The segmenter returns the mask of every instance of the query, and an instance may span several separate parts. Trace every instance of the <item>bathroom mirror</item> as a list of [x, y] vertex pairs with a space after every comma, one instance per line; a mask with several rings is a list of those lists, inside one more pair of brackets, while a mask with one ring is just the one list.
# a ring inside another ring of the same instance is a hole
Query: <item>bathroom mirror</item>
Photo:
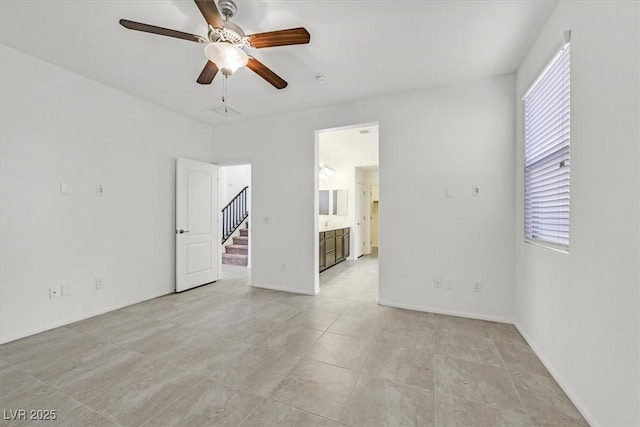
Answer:
[[319, 193], [319, 214], [322, 215], [329, 215], [329, 190], [320, 190]]
[[342, 216], [348, 216], [348, 203], [347, 190], [333, 190], [333, 215]]

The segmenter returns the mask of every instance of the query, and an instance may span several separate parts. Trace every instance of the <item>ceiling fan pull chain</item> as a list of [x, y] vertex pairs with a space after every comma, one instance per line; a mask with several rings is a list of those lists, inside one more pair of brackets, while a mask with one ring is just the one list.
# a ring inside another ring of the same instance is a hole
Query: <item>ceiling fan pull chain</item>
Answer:
[[223, 79], [223, 91], [222, 100], [224, 107], [225, 114], [226, 113], [228, 113], [227, 103], [226, 98], [227, 100], [227, 78], [229, 78], [225, 75]]

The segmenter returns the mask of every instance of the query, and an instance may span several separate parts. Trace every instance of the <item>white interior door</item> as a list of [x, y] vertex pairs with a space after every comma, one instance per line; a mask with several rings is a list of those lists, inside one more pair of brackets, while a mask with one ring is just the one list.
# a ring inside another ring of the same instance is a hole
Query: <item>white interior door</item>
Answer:
[[218, 166], [191, 160], [178, 158], [176, 171], [176, 291], [181, 292], [219, 279], [219, 234], [217, 225], [218, 219], [218, 193], [217, 182]]
[[366, 202], [367, 204], [366, 192], [364, 184], [357, 182], [357, 189], [356, 212], [356, 230], [357, 234], [355, 242], [355, 254], [356, 258], [361, 256], [365, 253], [366, 243], [366, 233], [365, 233], [367, 221], [366, 222], [367, 209]]

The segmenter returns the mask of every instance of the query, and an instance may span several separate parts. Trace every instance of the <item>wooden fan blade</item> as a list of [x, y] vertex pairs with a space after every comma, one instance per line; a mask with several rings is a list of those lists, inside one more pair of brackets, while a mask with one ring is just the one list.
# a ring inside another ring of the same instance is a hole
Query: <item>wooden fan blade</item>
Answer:
[[218, 67], [212, 62], [208, 61], [205, 65], [200, 75], [197, 80], [197, 83], [205, 85], [206, 84], [211, 84], [218, 71]]
[[175, 38], [196, 42], [205, 43], [206, 41], [203, 37], [179, 31], [151, 25], [136, 22], [123, 19], [120, 19], [119, 23], [124, 27], [128, 29]]
[[254, 34], [248, 36], [251, 46], [255, 48], [262, 48], [301, 44], [308, 44], [310, 41], [310, 34], [304, 27], [288, 29]]
[[214, 0], [195, 0], [195, 2], [200, 11], [208, 24], [216, 28], [224, 28], [224, 22], [222, 17], [218, 9]]
[[289, 84], [259, 61], [252, 57], [249, 57], [247, 67], [253, 71], [272, 85], [278, 89], [283, 89]]

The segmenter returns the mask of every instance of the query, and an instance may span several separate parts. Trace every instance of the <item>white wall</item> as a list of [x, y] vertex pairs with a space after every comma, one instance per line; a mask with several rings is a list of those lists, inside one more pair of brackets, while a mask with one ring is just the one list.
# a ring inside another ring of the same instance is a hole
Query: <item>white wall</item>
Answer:
[[[517, 324], [529, 342], [592, 425], [613, 426], [640, 426], [639, 365], [639, 223], [639, 89], [639, 2], [594, 2], [560, 2], [519, 69], [517, 76], [517, 153], [516, 242]], [[571, 58], [571, 232], [570, 253], [564, 254], [523, 243], [522, 112], [520, 98], [563, 42], [563, 30], [572, 29]]]
[[[1, 100], [0, 148], [1, 152], [1, 184], [0, 339], [4, 342], [99, 313], [171, 292], [174, 288], [175, 184], [175, 158], [179, 156], [205, 161], [211, 161], [211, 128], [34, 58], [2, 45], [0, 50]], [[71, 283], [72, 295], [49, 300], [48, 288], [63, 282]], [[71, 183], [72, 195], [60, 195], [60, 181]], [[95, 280], [99, 277], [104, 279], [104, 290], [95, 290]], [[106, 188], [103, 198], [95, 195], [98, 183]]]
[[[514, 75], [508, 75], [280, 116], [219, 126], [214, 129], [214, 161], [251, 157], [253, 162], [254, 191], [253, 208], [253, 285], [304, 293], [314, 293], [317, 267], [317, 206], [316, 202], [318, 151], [314, 131], [360, 123], [380, 122], [380, 191], [384, 203], [380, 208], [380, 301], [387, 304], [494, 319], [509, 320], [513, 318], [514, 236]], [[456, 290], [433, 289], [433, 276], [456, 278]], [[450, 200], [444, 197], [446, 185], [457, 185], [458, 197]], [[470, 292], [473, 280], [483, 281], [483, 293]], [[481, 197], [471, 198], [471, 186], [480, 185]], [[418, 220], [427, 214], [429, 221]]]

